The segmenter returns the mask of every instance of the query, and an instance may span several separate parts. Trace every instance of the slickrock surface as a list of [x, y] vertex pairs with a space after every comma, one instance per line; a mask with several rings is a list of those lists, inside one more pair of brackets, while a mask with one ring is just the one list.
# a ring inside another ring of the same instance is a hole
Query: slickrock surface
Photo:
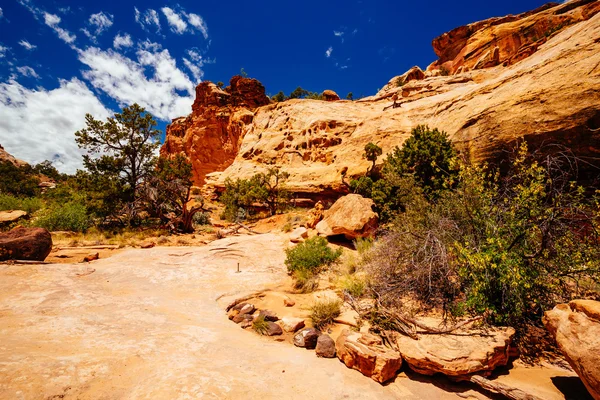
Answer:
[[[0, 399], [147, 399], [342, 399], [460, 399], [456, 394], [427, 382], [398, 378], [396, 383], [384, 387], [335, 360], [316, 357], [315, 353], [245, 331], [229, 321], [223, 309], [230, 299], [214, 300], [222, 294], [229, 294], [232, 298], [255, 291], [270, 283], [278, 283], [286, 277], [283, 248], [288, 241], [286, 235], [261, 235], [223, 239], [204, 247], [134, 249], [88, 264], [18, 265], [0, 265]], [[239, 260], [242, 272], [235, 273]]]

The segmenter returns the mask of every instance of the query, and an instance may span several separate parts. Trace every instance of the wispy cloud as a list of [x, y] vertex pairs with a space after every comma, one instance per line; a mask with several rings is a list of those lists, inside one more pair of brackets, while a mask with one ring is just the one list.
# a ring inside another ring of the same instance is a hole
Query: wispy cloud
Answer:
[[37, 46], [32, 44], [26, 40], [24, 39], [18, 42], [21, 46], [22, 46], [27, 50], [33, 50], [37, 48]]
[[326, 51], [325, 54], [328, 59], [331, 55], [333, 51], [333, 47], [330, 46]]
[[0, 58], [4, 58], [6, 54], [6, 53], [10, 48], [7, 47], [0, 44]]
[[161, 26], [158, 12], [153, 9], [149, 9], [143, 12], [143, 13], [139, 11], [135, 6], [134, 8], [135, 16], [135, 20], [144, 30], [148, 31], [150, 27], [155, 26], [157, 34], [161, 30]]
[[126, 34], [122, 35], [118, 34], [114, 37], [113, 43], [113, 47], [116, 49], [125, 48], [133, 46], [133, 42], [130, 35], [126, 33]]
[[33, 68], [32, 68], [28, 66], [20, 66], [22, 67], [17, 67], [17, 71], [23, 76], [26, 77], [30, 77], [34, 78], [39, 79], [40, 77]]
[[3, 11], [1, 7], [0, 8], [0, 21], [3, 17]]
[[178, 34], [184, 34], [187, 28], [187, 24], [181, 16], [172, 9], [168, 7], [163, 7], [161, 10], [165, 16], [171, 28], [171, 31]]
[[197, 14], [189, 13], [190, 14], [185, 14], [188, 19], [188, 22], [194, 27], [201, 32], [205, 39], [208, 39], [208, 27], [204, 20], [201, 16]]
[[101, 35], [105, 31], [109, 29], [113, 24], [114, 16], [110, 14], [102, 12], [90, 15], [88, 22], [88, 26], [93, 30], [91, 31], [84, 27], [82, 30], [86, 36], [95, 42], [97, 37]]
[[72, 34], [68, 31], [64, 29], [59, 26], [61, 19], [59, 16], [47, 12], [43, 12], [44, 21], [46, 25], [50, 27], [56, 32], [60, 39], [69, 44], [73, 43], [76, 39], [76, 35]]

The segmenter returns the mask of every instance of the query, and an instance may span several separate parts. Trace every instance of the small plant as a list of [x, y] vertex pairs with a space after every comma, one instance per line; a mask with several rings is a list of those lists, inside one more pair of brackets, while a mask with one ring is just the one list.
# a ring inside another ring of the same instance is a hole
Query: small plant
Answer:
[[210, 214], [207, 212], [197, 212], [193, 217], [193, 221], [194, 225], [199, 226], [210, 225]]
[[402, 87], [406, 83], [403, 77], [397, 77], [395, 81], [395, 83], [396, 87]]
[[26, 198], [22, 198], [7, 194], [0, 193], [0, 211], [9, 210], [22, 210], [27, 212], [30, 214], [35, 212], [42, 208], [43, 205], [42, 200], [36, 197]]
[[285, 263], [289, 272], [304, 270], [317, 273], [322, 266], [329, 265], [336, 261], [342, 254], [342, 249], [334, 250], [329, 247], [326, 239], [318, 236], [307, 240], [293, 248], [286, 250], [286, 258]]
[[264, 316], [259, 316], [253, 320], [252, 325], [253, 330], [257, 332], [258, 334], [263, 335], [267, 335], [269, 327], [268, 321], [265, 320]]
[[373, 246], [373, 238], [370, 237], [364, 238], [357, 237], [353, 244], [356, 250], [358, 251], [359, 255], [363, 255], [369, 251]]
[[343, 290], [347, 292], [354, 297], [358, 297], [362, 296], [365, 291], [366, 287], [365, 281], [358, 276], [353, 274], [352, 275], [348, 274], [340, 278], [338, 282], [338, 286]]
[[341, 301], [337, 299], [327, 299], [322, 301], [316, 302], [311, 308], [310, 318], [315, 328], [320, 329], [329, 325], [333, 323], [335, 318], [337, 318], [341, 313]]
[[447, 67], [443, 66], [439, 69], [441, 77], [442, 76], [448, 76], [450, 75], [450, 71]]
[[318, 275], [306, 270], [298, 270], [293, 273], [294, 283], [294, 288], [300, 291], [300, 293], [309, 293], [313, 292], [318, 289], [319, 283]]
[[288, 222], [282, 227], [282, 231], [287, 233], [290, 232], [291, 232], [293, 227], [291, 222]]

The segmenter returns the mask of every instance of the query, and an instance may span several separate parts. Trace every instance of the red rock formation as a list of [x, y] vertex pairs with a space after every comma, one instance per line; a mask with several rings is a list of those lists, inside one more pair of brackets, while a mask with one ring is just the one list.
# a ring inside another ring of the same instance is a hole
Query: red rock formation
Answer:
[[196, 98], [192, 108], [192, 115], [176, 119], [167, 127], [166, 139], [160, 151], [161, 156], [183, 153], [192, 161], [194, 180], [197, 184], [202, 184], [207, 173], [218, 171], [222, 171], [232, 163], [239, 150], [240, 141], [243, 137], [245, 126], [253, 121], [253, 109], [271, 102], [265, 94], [265, 87], [258, 80], [235, 76], [230, 80], [230, 85], [223, 90], [211, 82], [202, 82], [196, 88]]
[[326, 101], [336, 101], [340, 100], [340, 98], [338, 94], [335, 91], [331, 90], [325, 90], [322, 94], [323, 99]]
[[28, 163], [24, 161], [18, 159], [13, 156], [4, 150], [4, 149], [1, 144], [0, 147], [0, 161], [7, 161], [18, 167], [24, 166], [28, 165]]
[[592, 0], [575, 0], [564, 4], [550, 3], [535, 10], [521, 14], [489, 19], [457, 28], [434, 39], [432, 44], [439, 59], [428, 67], [428, 72], [444, 69], [451, 74], [496, 66], [500, 64], [511, 65], [535, 53], [540, 45], [546, 42], [548, 38], [575, 23], [589, 19], [600, 11], [600, 2]]

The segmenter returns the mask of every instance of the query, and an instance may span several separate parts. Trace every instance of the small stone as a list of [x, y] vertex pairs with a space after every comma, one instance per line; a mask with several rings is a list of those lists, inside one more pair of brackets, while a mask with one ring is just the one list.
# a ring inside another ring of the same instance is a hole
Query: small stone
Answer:
[[317, 356], [327, 358], [334, 358], [336, 353], [335, 348], [335, 343], [333, 339], [327, 334], [323, 334], [318, 337], [317, 344], [315, 349]]
[[240, 303], [232, 308], [228, 313], [228, 318], [231, 320], [236, 316], [240, 314], [252, 314], [255, 310], [255, 306], [249, 303]]
[[100, 259], [99, 258], [99, 253], [92, 253], [85, 257], [84, 256], [83, 262], [89, 262]]
[[259, 317], [263, 317], [265, 321], [269, 321], [274, 322], [279, 320], [279, 317], [273, 312], [269, 310], [261, 310], [259, 313]]
[[294, 345], [298, 347], [301, 347], [309, 349], [313, 349], [316, 347], [318, 338], [320, 333], [317, 329], [313, 328], [306, 328], [296, 333], [293, 339]]
[[283, 334], [283, 330], [282, 329], [279, 325], [274, 322], [268, 321], [267, 324], [268, 324], [267, 333], [268, 336], [278, 336]]
[[147, 249], [152, 248], [155, 246], [155, 243], [151, 241], [146, 241], [148, 242], [144, 242], [139, 246], [143, 249]]
[[300, 318], [292, 317], [283, 317], [281, 320], [282, 325], [283, 329], [287, 332], [295, 332], [304, 327], [305, 323], [304, 319]]
[[284, 305], [287, 307], [292, 307], [296, 305], [295, 301], [291, 299], [285, 298], [284, 301]]
[[239, 315], [234, 316], [232, 320], [235, 323], [240, 323], [243, 321], [248, 321], [252, 322], [253, 320], [253, 316], [249, 314], [237, 314]]
[[241, 321], [240, 326], [243, 330], [244, 329], [248, 328], [252, 326], [252, 320], [246, 319], [245, 319]]

